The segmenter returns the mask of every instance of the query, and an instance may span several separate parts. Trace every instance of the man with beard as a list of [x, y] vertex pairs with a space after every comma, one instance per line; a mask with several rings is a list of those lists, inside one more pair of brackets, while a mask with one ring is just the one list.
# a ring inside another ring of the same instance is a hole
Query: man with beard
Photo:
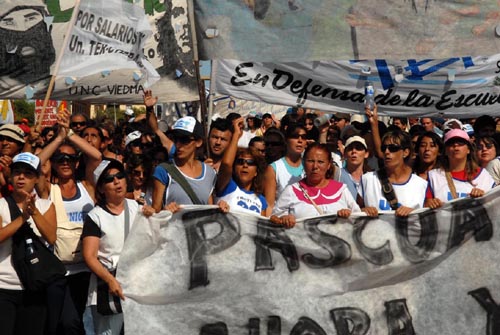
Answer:
[[209, 145], [209, 157], [204, 163], [208, 164], [217, 171], [218, 171], [224, 153], [230, 142], [232, 137], [233, 131], [231, 127], [232, 126], [228, 120], [221, 118], [219, 118], [211, 123], [210, 128], [208, 139]]
[[50, 76], [50, 67], [55, 60], [56, 56], [50, 31], [45, 23], [44, 18], [47, 14], [45, 7], [41, 1], [28, 1], [16, 6], [3, 5], [0, 9], [0, 92], [19, 89], [28, 84], [32, 84]]

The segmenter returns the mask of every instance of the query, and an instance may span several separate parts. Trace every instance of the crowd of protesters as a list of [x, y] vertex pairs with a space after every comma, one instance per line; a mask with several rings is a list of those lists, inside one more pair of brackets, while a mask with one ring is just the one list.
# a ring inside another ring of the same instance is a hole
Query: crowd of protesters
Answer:
[[[356, 212], [375, 217], [382, 211], [393, 210], [398, 216], [408, 216], [413, 210], [425, 207], [436, 208], [455, 198], [481, 197], [500, 182], [499, 134], [496, 119], [486, 115], [467, 120], [393, 117], [389, 125], [379, 120], [377, 106], [360, 116], [337, 112], [325, 118], [324, 113], [292, 107], [282, 119], [255, 111], [244, 117], [236, 113], [212, 121], [207, 134], [198, 120], [190, 115], [180, 118], [165, 133], [160, 130], [153, 108], [158, 100], [148, 90], [143, 98], [147, 114], [133, 118], [133, 110], [127, 110], [125, 120], [118, 125], [108, 122], [98, 124], [84, 114], [60, 112], [55, 126], [37, 130], [10, 124], [0, 126], [0, 190], [2, 198], [12, 197], [24, 215], [13, 221], [6, 205], [0, 206], [0, 326], [4, 334], [120, 334], [123, 330], [123, 315], [104, 316], [96, 308], [96, 291], [99, 280], [107, 283], [112, 294], [124, 299], [121, 286], [112, 273], [116, 269], [129, 227], [138, 213], [149, 216], [162, 210], [177, 211], [185, 204], [217, 204], [222, 212], [240, 211], [270, 218], [273, 223], [288, 228], [294, 227], [297, 219], [327, 214], [347, 217]], [[43, 294], [25, 291], [10, 261], [11, 237], [26, 221], [63, 262], [67, 271], [65, 278], [49, 286]], [[64, 249], [76, 241], [68, 256]]]

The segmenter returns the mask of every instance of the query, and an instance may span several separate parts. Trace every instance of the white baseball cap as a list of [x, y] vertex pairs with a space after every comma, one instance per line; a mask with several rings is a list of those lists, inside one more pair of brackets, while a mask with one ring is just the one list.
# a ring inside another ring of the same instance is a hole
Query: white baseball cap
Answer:
[[13, 157], [11, 168], [11, 169], [15, 168], [18, 165], [26, 165], [31, 168], [36, 172], [38, 173], [39, 171], [40, 163], [40, 159], [35, 155], [31, 153], [27, 152], [23, 152]]
[[126, 146], [132, 142], [141, 138], [142, 134], [140, 131], [137, 130], [130, 133], [126, 136], [125, 145]]

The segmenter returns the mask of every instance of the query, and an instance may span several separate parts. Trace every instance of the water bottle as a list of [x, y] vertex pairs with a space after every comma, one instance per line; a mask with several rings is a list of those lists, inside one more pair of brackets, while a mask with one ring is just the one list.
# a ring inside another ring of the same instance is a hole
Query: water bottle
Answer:
[[374, 99], [374, 93], [375, 95], [374, 88], [372, 82], [371, 82], [367, 80], [365, 83], [365, 107], [367, 107], [371, 110], [373, 110], [375, 102]]
[[30, 264], [35, 264], [39, 262], [39, 258], [37, 257], [36, 252], [34, 247], [33, 242], [31, 238], [27, 238], [29, 239], [26, 239], [26, 258]]
[[323, 114], [325, 115], [320, 116], [316, 118], [315, 118], [313, 122], [316, 127], [319, 128], [324, 125], [330, 120], [331, 116], [332, 115], [327, 114]]

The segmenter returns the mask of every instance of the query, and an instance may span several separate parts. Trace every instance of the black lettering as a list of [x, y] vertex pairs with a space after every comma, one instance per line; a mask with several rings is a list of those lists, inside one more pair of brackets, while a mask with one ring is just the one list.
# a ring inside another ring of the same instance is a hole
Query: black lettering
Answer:
[[[427, 211], [418, 215], [418, 220], [420, 224], [420, 233], [419, 239], [415, 245], [410, 242], [409, 233], [410, 227], [415, 228], [416, 222], [410, 222], [408, 217], [395, 216], [396, 220], [396, 236], [398, 243], [400, 249], [407, 260], [413, 263], [418, 263], [428, 259], [437, 242], [438, 228], [435, 211]], [[414, 219], [416, 216], [412, 216]]]
[[331, 267], [345, 262], [350, 259], [352, 254], [350, 245], [342, 239], [324, 232], [319, 229], [318, 226], [321, 222], [326, 222], [330, 224], [335, 224], [337, 220], [337, 216], [318, 219], [316, 218], [304, 221], [304, 227], [310, 239], [327, 251], [330, 257], [326, 258], [321, 258], [309, 253], [302, 255], [303, 262], [312, 268], [322, 268]]
[[440, 101], [437, 102], [435, 106], [437, 110], [444, 110], [452, 107], [453, 105], [454, 104], [450, 102], [451, 100], [450, 96], [456, 94], [456, 90], [451, 90], [442, 94]]
[[[270, 316], [268, 317], [267, 328], [267, 335], [281, 335], [281, 320], [279, 316]], [[260, 319], [258, 318], [250, 318], [249, 321], [248, 327], [249, 331], [248, 334], [251, 335], [260, 335]]]
[[391, 263], [393, 259], [393, 254], [391, 250], [389, 241], [386, 241], [381, 247], [377, 248], [370, 248], [365, 245], [362, 240], [362, 234], [365, 227], [369, 222], [374, 219], [367, 217], [358, 217], [355, 222], [353, 232], [353, 239], [356, 246], [363, 257], [368, 261], [373, 264], [379, 265], [383, 265]]
[[221, 322], [216, 322], [218, 323], [207, 324], [203, 325], [200, 330], [200, 335], [228, 335], [228, 331], [227, 326], [225, 323]]
[[334, 324], [336, 331], [336, 335], [364, 335], [369, 331], [371, 322], [370, 318], [367, 313], [362, 310], [358, 308], [348, 307], [344, 307], [342, 308], [337, 308], [330, 311], [330, 316]]
[[451, 220], [450, 233], [448, 243], [448, 249], [458, 246], [469, 238], [469, 235], [473, 233], [476, 241], [486, 241], [490, 240], [493, 234], [493, 225], [488, 215], [486, 210], [477, 199], [467, 198], [452, 203]]
[[486, 335], [493, 335], [500, 334], [500, 308], [499, 306], [492, 297], [490, 292], [487, 287], [482, 287], [475, 290], [468, 292], [481, 306], [487, 313], [487, 318]]
[[280, 252], [287, 264], [288, 270], [291, 272], [299, 269], [300, 264], [299, 263], [297, 251], [291, 239], [287, 236], [283, 227], [275, 225], [267, 221], [259, 220], [257, 224], [257, 235], [255, 236], [256, 252], [255, 271], [268, 270], [274, 270], [273, 260], [270, 249]]
[[[189, 290], [193, 289], [199, 286], [207, 286], [209, 283], [206, 255], [218, 253], [234, 245], [240, 238], [240, 229], [238, 221], [232, 214], [223, 214], [217, 209], [211, 209], [207, 210], [190, 212], [183, 214], [182, 219], [185, 227], [190, 263], [190, 279]], [[220, 228], [220, 232], [212, 238], [206, 237], [205, 225], [212, 225], [217, 223]]]
[[237, 87], [242, 86], [249, 85], [252, 81], [251, 77], [245, 80], [239, 81], [238, 78], [247, 78], [249, 75], [241, 70], [245, 68], [249, 68], [253, 67], [253, 63], [249, 62], [245, 63], [242, 63], [238, 65], [235, 69], [235, 70], [237, 77], [233, 76], [230, 81], [232, 85]]
[[307, 317], [300, 317], [299, 320], [292, 329], [290, 333], [290, 335], [326, 335], [326, 333], [318, 323], [317, 323], [313, 320]]
[[406, 299], [399, 299], [390, 301], [384, 303], [386, 311], [388, 331], [388, 335], [414, 335], [415, 333], [412, 322], [412, 318], [408, 310], [406, 303]]
[[[272, 81], [272, 85], [273, 89], [280, 90], [285, 88], [291, 84], [293, 80], [293, 76], [292, 74], [288, 72], [276, 69], [272, 72], [277, 75], [276, 76]], [[287, 77], [283, 84], [279, 85], [277, 84], [280, 80], [282, 75], [287, 76]]]

